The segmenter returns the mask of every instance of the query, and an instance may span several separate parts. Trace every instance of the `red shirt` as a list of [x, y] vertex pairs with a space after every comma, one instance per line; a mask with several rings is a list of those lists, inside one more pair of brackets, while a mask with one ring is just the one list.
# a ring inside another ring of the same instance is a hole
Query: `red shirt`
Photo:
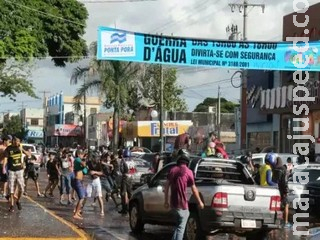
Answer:
[[174, 149], [178, 149], [187, 148], [184, 146], [188, 146], [189, 142], [189, 135], [185, 133], [183, 134], [181, 134], [176, 137], [174, 145]]
[[187, 189], [187, 187], [191, 187], [194, 183], [194, 177], [192, 172], [187, 166], [183, 164], [183, 165], [173, 167], [170, 171], [168, 175], [168, 179], [170, 183], [171, 189], [171, 196], [170, 203], [172, 208], [177, 209], [181, 209], [185, 210], [188, 209]]

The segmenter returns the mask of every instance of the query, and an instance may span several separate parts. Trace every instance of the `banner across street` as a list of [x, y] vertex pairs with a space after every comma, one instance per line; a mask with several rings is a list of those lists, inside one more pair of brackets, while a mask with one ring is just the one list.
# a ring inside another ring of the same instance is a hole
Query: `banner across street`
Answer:
[[144, 34], [106, 27], [99, 27], [98, 36], [98, 47], [97, 58], [100, 60], [113, 60], [175, 65], [212, 67], [219, 68], [233, 68], [271, 70], [286, 70], [293, 71], [300, 68], [311, 71], [320, 71], [320, 56], [319, 52], [320, 42], [296, 43], [294, 48], [293, 42], [252, 42], [215, 40], [186, 38], [169, 36]]

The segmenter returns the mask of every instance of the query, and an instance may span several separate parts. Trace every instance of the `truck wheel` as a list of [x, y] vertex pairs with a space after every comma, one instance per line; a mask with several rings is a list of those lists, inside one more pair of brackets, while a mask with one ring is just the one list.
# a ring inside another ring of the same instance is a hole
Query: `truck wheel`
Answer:
[[185, 239], [188, 240], [205, 240], [206, 238], [206, 236], [204, 232], [202, 231], [200, 221], [198, 215], [195, 213], [191, 212], [188, 220], [186, 226], [185, 235]]
[[129, 217], [130, 227], [133, 233], [138, 234], [142, 232], [144, 228], [144, 224], [142, 221], [141, 215], [138, 204], [135, 201], [130, 208], [129, 215]]

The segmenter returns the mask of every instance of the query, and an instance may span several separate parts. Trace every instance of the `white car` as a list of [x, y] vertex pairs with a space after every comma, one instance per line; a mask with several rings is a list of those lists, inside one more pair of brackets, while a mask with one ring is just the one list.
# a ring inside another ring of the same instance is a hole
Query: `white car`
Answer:
[[[42, 154], [38, 153], [35, 146], [32, 144], [21, 143], [21, 144], [23, 148], [23, 149], [27, 151], [29, 149], [31, 149], [31, 153], [36, 157], [37, 161], [35, 164], [35, 166], [40, 166], [42, 162]], [[23, 159], [25, 155], [23, 153]]]
[[[299, 156], [294, 154], [286, 153], [275, 153], [276, 156], [281, 158], [283, 162], [283, 164], [285, 164], [287, 163], [287, 159], [290, 157], [292, 160], [293, 165], [297, 165], [298, 159]], [[264, 164], [265, 164], [265, 157], [267, 153], [255, 153], [253, 154], [252, 155], [252, 159], [254, 163], [255, 164], [259, 164], [260, 166]], [[239, 156], [235, 159], [240, 160], [241, 158], [241, 156]], [[244, 164], [246, 164], [245, 162]]]

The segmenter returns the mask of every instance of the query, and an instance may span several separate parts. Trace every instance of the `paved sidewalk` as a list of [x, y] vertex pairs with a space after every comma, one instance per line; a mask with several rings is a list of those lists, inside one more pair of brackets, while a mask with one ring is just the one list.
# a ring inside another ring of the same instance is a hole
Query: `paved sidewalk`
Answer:
[[50, 240], [61, 240], [65, 239], [80, 240], [90, 239], [83, 230], [79, 229], [71, 223], [66, 221], [28, 197], [23, 197], [21, 204], [23, 209], [19, 211], [15, 206], [15, 211], [12, 213], [8, 211], [8, 203], [4, 200], [0, 200], [0, 239], [19, 239], [30, 240], [35, 239], [39, 240], [43, 239]]

